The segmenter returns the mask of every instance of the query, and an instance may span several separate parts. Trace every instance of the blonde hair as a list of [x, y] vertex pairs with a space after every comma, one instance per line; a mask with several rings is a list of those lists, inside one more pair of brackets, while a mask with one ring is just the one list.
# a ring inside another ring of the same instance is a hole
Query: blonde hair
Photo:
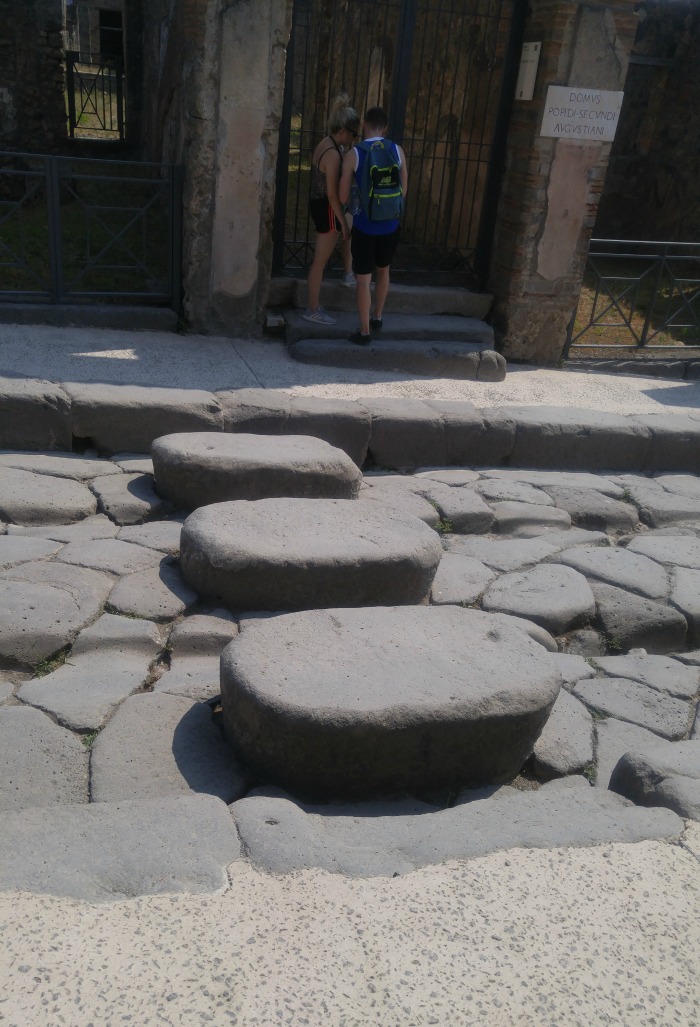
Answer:
[[360, 118], [356, 110], [349, 105], [349, 96], [345, 93], [340, 93], [334, 100], [330, 109], [327, 128], [329, 135], [333, 135], [343, 129], [347, 129], [353, 132], [359, 132], [360, 122]]

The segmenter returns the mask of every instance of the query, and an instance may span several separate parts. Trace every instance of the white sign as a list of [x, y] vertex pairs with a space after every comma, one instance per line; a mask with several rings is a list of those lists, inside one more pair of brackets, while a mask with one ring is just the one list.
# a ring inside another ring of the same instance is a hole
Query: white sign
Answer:
[[521, 59], [515, 94], [517, 100], [532, 101], [541, 50], [541, 42], [523, 43]]
[[617, 126], [623, 95], [623, 91], [611, 91], [569, 86], [549, 86], [540, 136], [564, 138], [580, 141], [613, 141]]

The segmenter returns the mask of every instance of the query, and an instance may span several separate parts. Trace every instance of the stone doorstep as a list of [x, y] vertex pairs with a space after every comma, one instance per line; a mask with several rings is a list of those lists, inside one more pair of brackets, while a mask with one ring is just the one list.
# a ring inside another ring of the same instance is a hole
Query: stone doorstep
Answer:
[[[438, 314], [462, 315], [470, 317], [485, 318], [493, 304], [493, 295], [486, 293], [476, 293], [457, 287], [404, 285], [396, 282], [392, 282], [385, 309], [387, 313], [397, 313], [425, 315]], [[288, 306], [292, 303], [302, 310], [307, 306], [307, 279], [295, 279], [273, 278], [269, 301], [270, 305]], [[355, 289], [342, 286], [340, 280], [327, 279], [322, 283], [321, 304], [331, 310], [356, 311]]]
[[[372, 334], [377, 342], [393, 340], [433, 343], [472, 343], [482, 348], [494, 349], [494, 330], [482, 320], [474, 317], [441, 315], [398, 314], [386, 313], [381, 330]], [[335, 325], [322, 325], [307, 321], [299, 311], [287, 312], [285, 340], [289, 346], [301, 340], [345, 341], [358, 327], [357, 313], [331, 312], [336, 321]]]
[[325, 366], [419, 374], [435, 377], [462, 380], [503, 381], [506, 375], [506, 360], [489, 345], [481, 342], [427, 341], [375, 338], [369, 346], [356, 345], [347, 339], [302, 338], [290, 347], [290, 355], [300, 362]]

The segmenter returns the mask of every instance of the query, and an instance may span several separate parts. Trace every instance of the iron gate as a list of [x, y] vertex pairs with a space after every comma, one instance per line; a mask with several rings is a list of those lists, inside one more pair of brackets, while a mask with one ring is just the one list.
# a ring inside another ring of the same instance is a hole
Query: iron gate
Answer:
[[0, 300], [72, 301], [136, 301], [179, 308], [181, 273], [181, 168], [170, 165], [70, 158], [30, 154], [0, 153]]
[[306, 271], [313, 253], [313, 230], [308, 217], [310, 158], [315, 145], [325, 133], [327, 113], [334, 96], [345, 90], [360, 114], [375, 103], [384, 107], [390, 115], [389, 135], [404, 147], [409, 171], [409, 190], [401, 243], [393, 268], [417, 275], [421, 280], [455, 278], [462, 282], [483, 279], [486, 273], [505, 146], [505, 134], [514, 90], [525, 9], [522, 0], [295, 0], [280, 140], [275, 227], [275, 268], [291, 273]]
[[66, 56], [66, 91], [68, 112], [69, 137], [117, 138], [124, 141], [125, 135], [124, 112], [125, 108], [123, 59], [117, 56], [67, 51]]

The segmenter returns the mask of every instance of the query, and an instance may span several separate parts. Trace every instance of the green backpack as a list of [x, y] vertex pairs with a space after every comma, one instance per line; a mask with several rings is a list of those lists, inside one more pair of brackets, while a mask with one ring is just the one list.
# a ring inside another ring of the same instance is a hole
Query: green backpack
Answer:
[[372, 221], [394, 220], [400, 218], [403, 210], [403, 189], [401, 183], [398, 152], [394, 143], [381, 139], [368, 142], [359, 142], [356, 149], [363, 151], [365, 155], [360, 172], [358, 185], [361, 207], [368, 219]]

